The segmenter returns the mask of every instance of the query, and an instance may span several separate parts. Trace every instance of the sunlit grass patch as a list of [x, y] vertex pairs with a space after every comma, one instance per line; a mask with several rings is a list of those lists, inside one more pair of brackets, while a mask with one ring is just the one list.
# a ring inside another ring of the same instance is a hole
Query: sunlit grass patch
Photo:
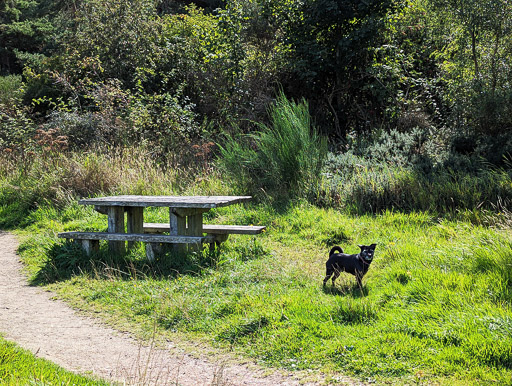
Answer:
[[109, 385], [109, 383], [92, 378], [78, 375], [65, 370], [58, 366], [46, 360], [36, 357], [29, 352], [20, 348], [12, 343], [0, 338], [0, 380], [3, 385], [66, 385], [70, 384], [75, 385]]

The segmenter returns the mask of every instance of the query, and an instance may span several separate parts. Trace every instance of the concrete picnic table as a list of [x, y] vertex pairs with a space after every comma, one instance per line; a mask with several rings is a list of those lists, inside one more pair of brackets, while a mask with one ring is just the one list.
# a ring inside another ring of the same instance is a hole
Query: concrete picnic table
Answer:
[[[153, 257], [152, 245], [154, 247], [160, 243], [197, 245], [203, 242], [218, 243], [225, 241], [228, 235], [233, 233], [244, 234], [252, 234], [261, 233], [265, 227], [229, 225], [203, 225], [203, 214], [212, 209], [250, 201], [252, 196], [156, 196], [122, 195], [84, 199], [79, 200], [80, 205], [93, 205], [95, 210], [108, 216], [108, 225], [107, 232], [68, 232], [60, 233], [58, 237], [73, 239], [80, 239], [84, 248], [88, 253], [99, 248], [99, 240], [108, 240], [110, 250], [116, 253], [125, 253], [125, 240], [130, 248], [137, 242], [146, 242], [148, 257]], [[144, 224], [144, 212], [145, 207], [169, 207], [169, 222], [162, 224]], [[125, 230], [125, 212], [126, 214], [126, 233]], [[168, 235], [158, 234], [159, 233], [168, 233]], [[204, 232], [208, 236], [203, 236]]]

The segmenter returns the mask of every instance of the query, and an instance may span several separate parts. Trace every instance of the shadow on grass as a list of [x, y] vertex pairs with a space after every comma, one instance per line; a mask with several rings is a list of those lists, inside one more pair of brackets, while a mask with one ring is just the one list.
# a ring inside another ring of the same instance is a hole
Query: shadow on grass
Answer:
[[32, 279], [31, 284], [36, 285], [47, 284], [69, 279], [73, 276], [84, 274], [94, 277], [108, 279], [127, 280], [135, 278], [151, 277], [158, 279], [175, 277], [182, 274], [197, 275], [204, 269], [214, 267], [218, 264], [220, 252], [217, 248], [213, 252], [206, 248], [201, 252], [181, 253], [166, 251], [159, 254], [154, 261], [149, 261], [145, 256], [144, 247], [140, 246], [136, 249], [128, 252], [124, 255], [116, 255], [109, 252], [106, 244], [97, 252], [88, 257], [79, 244], [71, 241], [54, 244], [47, 252], [46, 258], [36, 276]]
[[378, 309], [373, 302], [369, 301], [367, 297], [368, 293], [368, 288], [361, 288], [356, 284], [347, 284], [339, 286], [323, 286], [323, 292], [329, 295], [344, 297], [333, 306], [331, 314], [332, 322], [351, 325], [364, 324], [370, 323], [378, 318]]
[[31, 211], [31, 207], [22, 200], [10, 203], [6, 203], [0, 202], [0, 228], [3, 230], [11, 230], [19, 228], [23, 228], [31, 224], [28, 218]]
[[369, 289], [363, 285], [362, 289], [357, 283], [344, 283], [337, 286], [327, 285], [323, 285], [322, 289], [324, 293], [328, 295], [341, 296], [350, 296], [353, 298], [360, 298], [365, 297], [369, 295]]

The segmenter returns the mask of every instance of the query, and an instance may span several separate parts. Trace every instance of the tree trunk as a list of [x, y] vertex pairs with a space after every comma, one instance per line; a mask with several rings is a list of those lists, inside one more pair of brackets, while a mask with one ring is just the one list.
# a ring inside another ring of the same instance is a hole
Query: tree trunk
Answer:
[[474, 64], [475, 74], [475, 78], [480, 78], [480, 75], [478, 61], [476, 46], [476, 27], [474, 26], [473, 25], [470, 31], [472, 50], [472, 55]]

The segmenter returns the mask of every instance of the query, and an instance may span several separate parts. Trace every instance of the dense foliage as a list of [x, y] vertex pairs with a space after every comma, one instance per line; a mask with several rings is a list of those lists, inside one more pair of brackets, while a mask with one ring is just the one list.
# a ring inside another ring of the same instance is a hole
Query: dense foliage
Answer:
[[18, 0], [1, 3], [0, 19], [0, 73], [5, 76], [0, 83], [0, 102], [2, 147], [23, 151], [16, 134], [26, 142], [34, 138], [36, 127], [55, 130], [68, 137], [70, 148], [82, 148], [102, 142], [122, 146], [138, 142], [153, 148], [156, 157], [166, 159], [212, 140], [222, 142], [221, 133], [235, 126], [251, 132], [256, 126], [247, 122], [268, 122], [267, 110], [279, 88], [290, 98], [305, 98], [317, 128], [329, 137], [334, 149], [354, 148], [354, 138], [372, 141], [391, 130], [407, 133], [422, 129], [425, 136], [436, 139], [440, 146], [459, 154], [483, 156], [495, 164], [501, 164], [511, 149], [511, 41], [509, 31], [512, 19], [512, 6], [505, 0], [468, 1], [448, 0], [375, 0], [362, 2], [354, 0], [250, 1], [237, 0], [196, 2], [188, 6], [179, 1], [147, 0], [104, 2], [97, 0], [77, 1]]
[[[348, 208], [357, 212], [379, 212], [385, 209], [447, 211], [506, 208], [512, 199], [511, 174], [512, 131], [511, 6], [506, 0], [471, 2], [452, 0], [315, 0], [287, 1], [239, 0], [192, 2], [153, 0], [81, 1], [19, 0], [2, 3], [0, 17], [0, 139], [4, 176], [18, 168], [21, 174], [7, 178], [6, 192], [25, 186], [30, 178], [47, 182], [24, 188], [26, 199], [13, 201], [14, 194], [5, 194], [5, 205], [18, 205], [25, 214], [45, 199], [61, 204], [65, 198], [111, 192], [114, 182], [72, 184], [61, 170], [91, 153], [104, 153], [106, 159], [129, 153], [142, 154], [163, 173], [192, 167], [197, 174], [223, 170], [233, 191], [272, 200], [304, 198], [321, 205]], [[50, 192], [40, 187], [55, 186]], [[95, 179], [103, 179], [95, 169]]]

